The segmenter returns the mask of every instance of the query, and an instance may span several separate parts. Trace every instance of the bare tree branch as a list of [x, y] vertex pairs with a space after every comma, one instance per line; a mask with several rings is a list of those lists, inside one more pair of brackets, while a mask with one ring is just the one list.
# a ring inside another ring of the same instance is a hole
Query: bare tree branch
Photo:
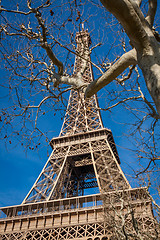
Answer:
[[89, 84], [86, 90], [85, 91], [85, 95], [87, 98], [90, 97], [101, 89], [105, 86], [109, 84], [111, 82], [122, 73], [125, 69], [131, 65], [135, 65], [137, 63], [136, 58], [136, 53], [135, 49], [134, 49], [130, 51], [121, 56], [116, 63], [113, 64], [109, 69], [109, 70], [104, 73], [101, 77]]
[[160, 160], [160, 155], [159, 157], [155, 157], [150, 160], [146, 168], [143, 170], [137, 173], [136, 176], [140, 176], [138, 175], [145, 173], [149, 168], [152, 162], [155, 162], [156, 160]]
[[126, 98], [122, 100], [121, 100], [118, 102], [109, 107], [105, 108], [106, 109], [100, 108], [100, 110], [102, 110], [106, 111], [111, 109], [119, 105], [120, 104], [124, 103], [128, 101], [131, 101], [136, 100], [141, 98], [141, 96], [136, 96], [138, 97], [132, 97]]
[[148, 0], [149, 4], [149, 7], [146, 19], [151, 26], [153, 26], [155, 16], [157, 8], [157, 0]]
[[[147, 43], [148, 39], [147, 40], [147, 35], [142, 22], [139, 16], [140, 15], [136, 13], [135, 8], [131, 2], [127, 0], [101, 0], [102, 4], [118, 19], [124, 28], [132, 43], [136, 48], [145, 47]], [[139, 11], [140, 13], [140, 8]]]
[[47, 30], [45, 26], [45, 24], [41, 16], [41, 13], [36, 9], [32, 9], [33, 12], [35, 12], [35, 17], [37, 18], [38, 22], [42, 29], [41, 45], [46, 51], [48, 56], [51, 60], [53, 63], [54, 64], [58, 67], [58, 72], [61, 76], [63, 73], [63, 63], [57, 59], [57, 58], [54, 54], [52, 50], [50, 45], [47, 42]]

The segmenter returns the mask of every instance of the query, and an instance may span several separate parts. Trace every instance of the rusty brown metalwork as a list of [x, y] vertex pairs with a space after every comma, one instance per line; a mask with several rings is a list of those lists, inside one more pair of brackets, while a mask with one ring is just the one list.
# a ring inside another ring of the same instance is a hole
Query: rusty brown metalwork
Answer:
[[[61, 239], [101, 240], [110, 239], [119, 239], [115, 233], [116, 227], [125, 226], [126, 232], [132, 230], [136, 236], [137, 232], [133, 223], [136, 218], [145, 238], [149, 234], [156, 238], [155, 227], [155, 223], [153, 218], [151, 201], [145, 188], [140, 188], [132, 189], [120, 167], [120, 161], [112, 134], [111, 130], [104, 128], [98, 106], [98, 103], [96, 95], [89, 99], [84, 99], [84, 95], [82, 90], [72, 90], [69, 98], [68, 105], [61, 131], [59, 137], [51, 139], [50, 144], [53, 150], [42, 171], [21, 205], [1, 208], [2, 215], [0, 221], [0, 236], [2, 240], [11, 239], [52, 239], [56, 240]], [[77, 54], [74, 67], [74, 75], [82, 74], [84, 81], [89, 82], [93, 81], [93, 76], [89, 48], [91, 42], [89, 34], [87, 30], [82, 29], [82, 31], [76, 34], [77, 48]], [[125, 216], [126, 221], [123, 225], [123, 218], [119, 216]], [[127, 239], [136, 239], [132, 236]]]

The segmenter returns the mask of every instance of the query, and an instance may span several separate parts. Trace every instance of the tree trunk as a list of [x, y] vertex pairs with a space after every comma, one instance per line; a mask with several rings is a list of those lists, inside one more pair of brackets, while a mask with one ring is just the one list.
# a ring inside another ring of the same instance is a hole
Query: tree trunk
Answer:
[[147, 87], [152, 98], [156, 106], [157, 111], [160, 117], [160, 45], [153, 34], [152, 27], [157, 6], [157, 0], [153, 0], [149, 1], [149, 9], [148, 16], [145, 18], [139, 7], [135, 1], [129, 0], [101, 0], [101, 1], [105, 8], [113, 14], [119, 21], [122, 25], [127, 34], [130, 39], [131, 45], [136, 49], [137, 53], [137, 62], [143, 73]]
[[156, 40], [152, 39], [154, 40], [150, 41], [150, 45], [147, 49], [143, 49], [143, 51], [137, 51], [137, 56], [138, 64], [141, 69], [142, 70], [145, 81], [150, 94], [156, 106], [157, 111], [160, 117], [160, 46], [158, 42], [156, 42]]

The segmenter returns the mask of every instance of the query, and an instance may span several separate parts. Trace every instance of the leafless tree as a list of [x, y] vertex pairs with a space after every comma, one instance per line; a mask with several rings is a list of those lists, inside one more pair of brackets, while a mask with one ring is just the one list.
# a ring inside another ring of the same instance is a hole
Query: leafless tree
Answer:
[[[0, 119], [2, 126], [2, 138], [12, 143], [11, 136], [20, 140], [21, 144], [25, 144], [32, 149], [37, 149], [39, 142], [39, 138], [43, 135], [48, 142], [47, 133], [40, 128], [38, 120], [40, 116], [45, 117], [49, 110], [53, 110], [55, 115], [57, 110], [65, 108], [66, 103], [65, 98], [68, 92], [71, 88], [82, 89], [88, 98], [105, 86], [108, 85], [100, 96], [106, 99], [101, 109], [105, 111], [117, 111], [116, 109], [124, 107], [135, 118], [132, 122], [130, 135], [134, 141], [138, 158], [142, 167], [139, 172], [141, 174], [156, 166], [160, 158], [160, 154], [158, 149], [160, 109], [160, 49], [159, 45], [160, 37], [157, 31], [157, 26], [154, 22], [157, 8], [157, 0], [151, 0], [142, 1], [124, 0], [90, 1], [76, 0], [78, 1], [28, 1], [1, 1], [0, 17], [1, 19], [1, 57], [2, 59], [1, 68], [5, 70], [6, 74], [0, 85], [4, 88], [4, 93], [9, 94], [9, 102], [7, 106], [2, 107]], [[84, 56], [76, 51], [75, 32], [80, 31], [82, 22], [90, 28], [92, 40], [92, 46], [88, 54], [93, 53], [93, 60], [92, 65], [94, 69], [96, 78], [95, 81], [87, 85], [83, 81], [81, 76], [88, 60], [88, 55]], [[82, 59], [83, 65], [81, 71], [76, 78], [73, 74], [74, 55], [79, 55]], [[129, 120], [125, 121], [129, 126]], [[38, 142], [34, 140], [38, 136]], [[150, 94], [146, 93], [148, 88]], [[28, 144], [25, 139], [29, 139]]]
[[160, 115], [160, 94], [159, 83], [160, 81], [159, 76], [160, 68], [159, 70], [160, 52], [160, 47], [159, 43], [160, 39], [159, 34], [154, 30], [153, 25], [157, 7], [157, 0], [148, 0], [148, 11], [145, 17], [143, 13], [140, 8], [142, 1], [140, 0], [135, 1], [129, 0], [123, 0], [115, 1], [103, 0], [101, 1], [105, 8], [113, 14], [117, 18], [127, 34], [130, 40], [130, 43], [133, 49], [125, 54], [117, 61], [115, 65], [111, 68], [100, 78], [91, 85], [86, 91], [86, 95], [89, 96], [92, 94], [93, 88], [95, 93], [106, 84], [106, 81], [110, 82], [117, 76], [121, 73], [128, 67], [132, 65], [138, 64], [142, 71], [148, 89], [155, 103], [158, 112]]
[[104, 217], [106, 225], [107, 234], [108, 238], [111, 235], [114, 240], [118, 239], [125, 240], [134, 239], [138, 240], [147, 239], [147, 240], [152, 239], [158, 239], [160, 232], [160, 228], [159, 224], [153, 216], [152, 214], [151, 197], [146, 188], [134, 189], [132, 192], [128, 191], [116, 191], [113, 193], [108, 193], [103, 195], [103, 199], [104, 203], [105, 213]]

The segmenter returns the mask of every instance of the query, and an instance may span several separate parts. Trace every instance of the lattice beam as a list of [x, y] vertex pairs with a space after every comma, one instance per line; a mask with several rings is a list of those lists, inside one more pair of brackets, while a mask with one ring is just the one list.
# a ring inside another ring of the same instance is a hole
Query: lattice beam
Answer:
[[[147, 193], [144, 188], [132, 189], [129, 184], [120, 167], [120, 162], [112, 134], [110, 130], [104, 128], [98, 106], [97, 96], [85, 100], [83, 92], [71, 90], [65, 117], [59, 137], [51, 140], [50, 144], [53, 150], [48, 160], [39, 176], [28, 194], [21, 205], [1, 209], [1, 213], [6, 216], [0, 220], [0, 239], [4, 240], [11, 239], [20, 240], [24, 239], [41, 240], [47, 239], [57, 240], [61, 239], [102, 240], [116, 240], [121, 239], [125, 231], [128, 240], [132, 240], [134, 235], [138, 232], [133, 223], [137, 223], [141, 231], [141, 239], [155, 239], [159, 237], [155, 229], [156, 225], [153, 217], [151, 201]], [[83, 30], [76, 35], [78, 57], [76, 56], [73, 76], [82, 77], [85, 82], [89, 82], [93, 81], [93, 76], [90, 55], [89, 46], [91, 42], [88, 32]], [[98, 190], [102, 194], [91, 194], [91, 190]], [[89, 190], [89, 196], [84, 195]]]

